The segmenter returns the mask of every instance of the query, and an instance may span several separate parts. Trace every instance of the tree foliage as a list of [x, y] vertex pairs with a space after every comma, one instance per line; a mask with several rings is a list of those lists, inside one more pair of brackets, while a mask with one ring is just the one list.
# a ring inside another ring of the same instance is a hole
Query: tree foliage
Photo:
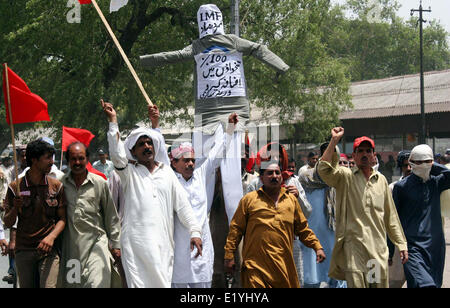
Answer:
[[[324, 26], [326, 35], [324, 39], [333, 57], [339, 59], [341, 63], [346, 63], [349, 69], [352, 81], [368, 80], [416, 73], [420, 72], [419, 43], [419, 34], [418, 17], [414, 16], [406, 21], [396, 15], [396, 11], [399, 7], [399, 2], [391, 0], [378, 0], [380, 11], [379, 20], [368, 20], [368, 15], [372, 1], [366, 0], [348, 0], [346, 6], [342, 7], [337, 6], [332, 9]], [[450, 52], [447, 39], [449, 35], [438, 21], [432, 21], [424, 25], [423, 39], [424, 55], [424, 71], [444, 70], [450, 68]], [[347, 9], [355, 13], [355, 18], [350, 18], [344, 14]]]

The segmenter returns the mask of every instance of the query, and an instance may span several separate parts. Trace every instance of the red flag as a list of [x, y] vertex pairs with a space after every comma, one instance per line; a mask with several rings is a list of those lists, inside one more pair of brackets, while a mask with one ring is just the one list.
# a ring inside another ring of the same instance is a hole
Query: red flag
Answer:
[[89, 131], [84, 129], [72, 128], [67, 127], [63, 126], [62, 141], [62, 151], [66, 151], [68, 146], [72, 143], [77, 141], [81, 142], [87, 147], [88, 147], [91, 141], [95, 136]]
[[[13, 119], [13, 124], [42, 121], [50, 121], [47, 103], [39, 96], [31, 92], [25, 82], [9, 68], [7, 68], [8, 72], [9, 91], [12, 117]], [[6, 119], [8, 124], [10, 124], [8, 102], [6, 83], [6, 70], [3, 70], [3, 91], [6, 109]]]
[[91, 2], [91, 0], [78, 0], [80, 4], [90, 4]]
[[104, 174], [93, 167], [89, 161], [86, 166], [86, 169], [90, 172], [98, 175], [102, 177], [106, 180], [107, 180], [107, 178]]
[[[249, 159], [247, 164], [245, 168], [247, 172], [251, 172], [253, 167], [255, 164], [256, 159], [255, 155], [253, 151], [252, 150], [250, 154], [249, 152]], [[250, 151], [250, 143], [248, 135], [245, 135], [246, 139], [245, 143], [249, 148]]]

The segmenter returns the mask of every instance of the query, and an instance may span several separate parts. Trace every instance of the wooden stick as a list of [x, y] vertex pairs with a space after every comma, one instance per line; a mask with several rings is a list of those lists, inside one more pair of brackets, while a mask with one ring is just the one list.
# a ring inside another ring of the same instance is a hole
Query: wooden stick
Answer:
[[60, 162], [60, 166], [59, 170], [62, 171], [63, 157], [63, 148], [61, 148], [61, 155]]
[[16, 184], [17, 182], [16, 189], [17, 197], [21, 196], [20, 195], [20, 190], [18, 177], [19, 177], [18, 171], [17, 152], [16, 153], [15, 139], [14, 126], [13, 122], [11, 106], [10, 99], [10, 90], [9, 86], [8, 69], [7, 63], [4, 63], [5, 77], [6, 89], [7, 97], [7, 101], [9, 112], [9, 119], [11, 131], [12, 144], [13, 148], [14, 162], [16, 178]]
[[114, 33], [95, 0], [91, 0], [96, 10], [104, 24], [106, 28], [114, 42], [121, 55], [128, 67], [135, 80], [143, 95], [148, 104], [148, 105], [153, 106], [153, 104], [147, 94], [137, 74], [131, 64], [128, 58], [122, 48]]

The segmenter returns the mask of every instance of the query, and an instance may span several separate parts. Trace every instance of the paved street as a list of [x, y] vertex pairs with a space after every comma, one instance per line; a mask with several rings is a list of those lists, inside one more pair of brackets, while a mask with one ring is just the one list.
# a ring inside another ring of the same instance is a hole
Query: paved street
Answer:
[[[450, 288], [450, 219], [446, 217], [445, 224], [446, 247], [446, 264], [444, 272], [444, 277], [443, 288]], [[5, 275], [6, 275], [8, 267], [9, 267], [8, 258], [3, 256], [0, 256], [0, 278], [1, 278]], [[10, 288], [13, 286], [1, 281], [0, 282], [0, 288]], [[8, 232], [6, 232], [7, 234], [8, 236]]]
[[[6, 256], [1, 256], [0, 254], [0, 288], [12, 288], [12, 286], [1, 280], [7, 273], [8, 267], [9, 269], [9, 264], [8, 257]], [[5, 231], [5, 234], [8, 241], [9, 243], [9, 231]]]

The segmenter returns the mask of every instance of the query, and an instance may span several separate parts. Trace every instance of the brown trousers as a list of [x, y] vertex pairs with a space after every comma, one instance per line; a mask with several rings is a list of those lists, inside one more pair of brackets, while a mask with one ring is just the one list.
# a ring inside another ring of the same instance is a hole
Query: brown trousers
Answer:
[[16, 264], [17, 273], [21, 289], [22, 288], [56, 288], [59, 270], [60, 259], [57, 253], [53, 249], [49, 254], [45, 256], [39, 253], [35, 250], [21, 250], [16, 252], [15, 260]]

